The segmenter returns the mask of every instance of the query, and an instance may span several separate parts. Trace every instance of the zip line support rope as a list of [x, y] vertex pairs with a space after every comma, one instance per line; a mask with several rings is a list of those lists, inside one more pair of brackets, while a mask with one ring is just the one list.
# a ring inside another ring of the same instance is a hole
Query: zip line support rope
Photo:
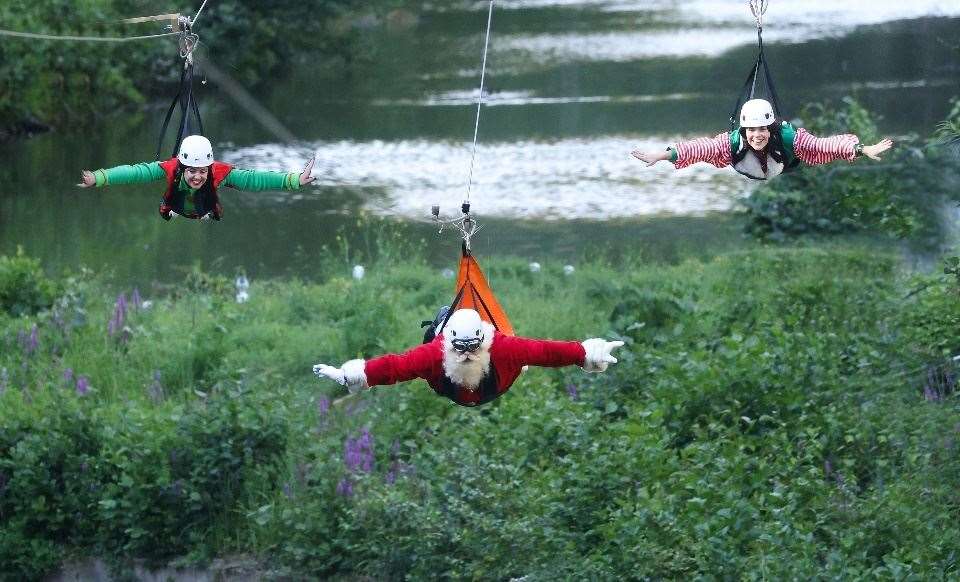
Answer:
[[480, 117], [483, 100], [486, 67], [492, 24], [493, 9], [495, 0], [490, 0], [488, 11], [481, 70], [481, 75], [470, 162], [469, 168], [466, 198], [461, 205], [461, 216], [451, 219], [441, 219], [439, 205], [434, 205], [431, 210], [434, 223], [440, 226], [438, 234], [442, 233], [448, 225], [458, 229], [463, 239], [464, 250], [468, 255], [471, 251], [471, 241], [474, 234], [482, 228], [470, 214], [472, 185], [476, 154]]

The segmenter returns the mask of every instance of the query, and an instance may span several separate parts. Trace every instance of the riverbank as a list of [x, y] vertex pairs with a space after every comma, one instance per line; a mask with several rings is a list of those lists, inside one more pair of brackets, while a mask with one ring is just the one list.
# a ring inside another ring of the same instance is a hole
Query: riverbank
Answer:
[[728, 576], [955, 576], [960, 470], [956, 446], [960, 421], [952, 356], [959, 352], [954, 278], [905, 274], [894, 257], [873, 249], [829, 245], [778, 249], [757, 247], [675, 265], [587, 263], [565, 276], [560, 264], [546, 263], [538, 274], [519, 260], [491, 259], [483, 265], [521, 335], [557, 338], [618, 337], [628, 342], [618, 364], [600, 376], [574, 369], [528, 371], [505, 397], [479, 410], [461, 409], [431, 394], [421, 382], [382, 388], [346, 399], [340, 387], [314, 379], [309, 366], [404, 349], [419, 342], [419, 323], [450, 297], [452, 283], [408, 250], [368, 266], [362, 281], [329, 271], [312, 283], [284, 280], [253, 282], [247, 303], [237, 303], [232, 281], [196, 272], [164, 298], [111, 290], [90, 273], [50, 283], [22, 264], [16, 283], [24, 316], [1, 319], [3, 391], [0, 395], [0, 557], [6, 579], [36, 579], [56, 568], [65, 556], [103, 556], [120, 572], [137, 559], [149, 565], [205, 563], [216, 556], [246, 554], [280, 576], [401, 578], [406, 577], [586, 578]]

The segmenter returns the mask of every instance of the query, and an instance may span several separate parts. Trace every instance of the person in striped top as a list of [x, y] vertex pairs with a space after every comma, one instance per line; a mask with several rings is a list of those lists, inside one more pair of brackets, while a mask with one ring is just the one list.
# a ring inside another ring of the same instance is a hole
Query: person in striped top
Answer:
[[766, 180], [794, 169], [802, 163], [809, 165], [819, 165], [842, 159], [850, 162], [862, 155], [879, 161], [882, 154], [892, 147], [893, 141], [885, 138], [875, 145], [863, 145], [856, 135], [848, 134], [819, 138], [802, 128], [797, 128], [785, 121], [778, 121], [771, 104], [764, 99], [754, 99], [746, 102], [741, 108], [739, 129], [709, 138], [700, 138], [675, 144], [664, 151], [632, 151], [631, 155], [651, 166], [661, 161], [671, 161], [678, 170], [702, 161], [720, 168], [731, 166], [738, 172], [752, 179]]

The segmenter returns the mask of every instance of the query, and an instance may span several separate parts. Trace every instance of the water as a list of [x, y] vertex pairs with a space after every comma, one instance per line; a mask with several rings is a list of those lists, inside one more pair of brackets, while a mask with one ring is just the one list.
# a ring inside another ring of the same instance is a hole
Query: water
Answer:
[[[321, 76], [313, 63], [292, 66], [292, 75], [269, 93], [255, 96], [301, 141], [285, 143], [212, 86], [198, 88], [206, 122], [220, 158], [243, 167], [297, 171], [316, 153], [318, 186], [296, 193], [225, 193], [226, 219], [219, 224], [165, 223], [155, 215], [162, 185], [116, 187], [94, 191], [73, 188], [80, 170], [151, 159], [161, 112], [107, 120], [88, 136], [53, 134], [0, 145], [8, 162], [0, 171], [0, 253], [12, 253], [19, 244], [55, 271], [82, 265], [115, 271], [118, 281], [140, 284], [179, 278], [182, 265], [193, 262], [230, 273], [241, 268], [254, 276], [309, 274], [340, 233], [361, 237], [352, 218], [361, 212], [401, 220], [410, 236], [428, 239], [430, 257], [439, 267], [455, 260], [457, 242], [451, 237], [436, 238], [427, 220], [432, 203], [452, 214], [466, 194], [487, 2], [445, 2], [444, 9], [366, 29], [374, 60], [341, 77]], [[517, 254], [532, 260], [575, 260], [602, 250], [669, 260], [680, 252], [710, 253], [739, 240], [736, 223], [717, 215], [735, 206], [753, 185], [733, 173], [703, 165], [676, 172], [666, 163], [648, 169], [628, 155], [632, 148], [660, 148], [676, 140], [722, 132], [733, 101], [755, 57], [756, 26], [742, 0], [647, 1], [497, 0], [471, 202], [485, 227], [475, 244], [479, 254]], [[765, 46], [786, 110], [796, 113], [804, 103], [854, 95], [882, 117], [881, 128], [886, 134], [928, 133], [947, 112], [960, 78], [960, 2], [833, 1], [772, 2], [764, 27]]]

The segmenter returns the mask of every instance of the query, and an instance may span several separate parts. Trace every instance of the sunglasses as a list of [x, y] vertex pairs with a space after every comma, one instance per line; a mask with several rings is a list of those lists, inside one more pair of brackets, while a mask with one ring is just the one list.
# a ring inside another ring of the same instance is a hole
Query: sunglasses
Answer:
[[465, 353], [472, 353], [477, 351], [480, 347], [482, 343], [482, 338], [474, 338], [470, 339], [456, 339], [452, 340], [452, 346], [455, 351], [462, 354]]

